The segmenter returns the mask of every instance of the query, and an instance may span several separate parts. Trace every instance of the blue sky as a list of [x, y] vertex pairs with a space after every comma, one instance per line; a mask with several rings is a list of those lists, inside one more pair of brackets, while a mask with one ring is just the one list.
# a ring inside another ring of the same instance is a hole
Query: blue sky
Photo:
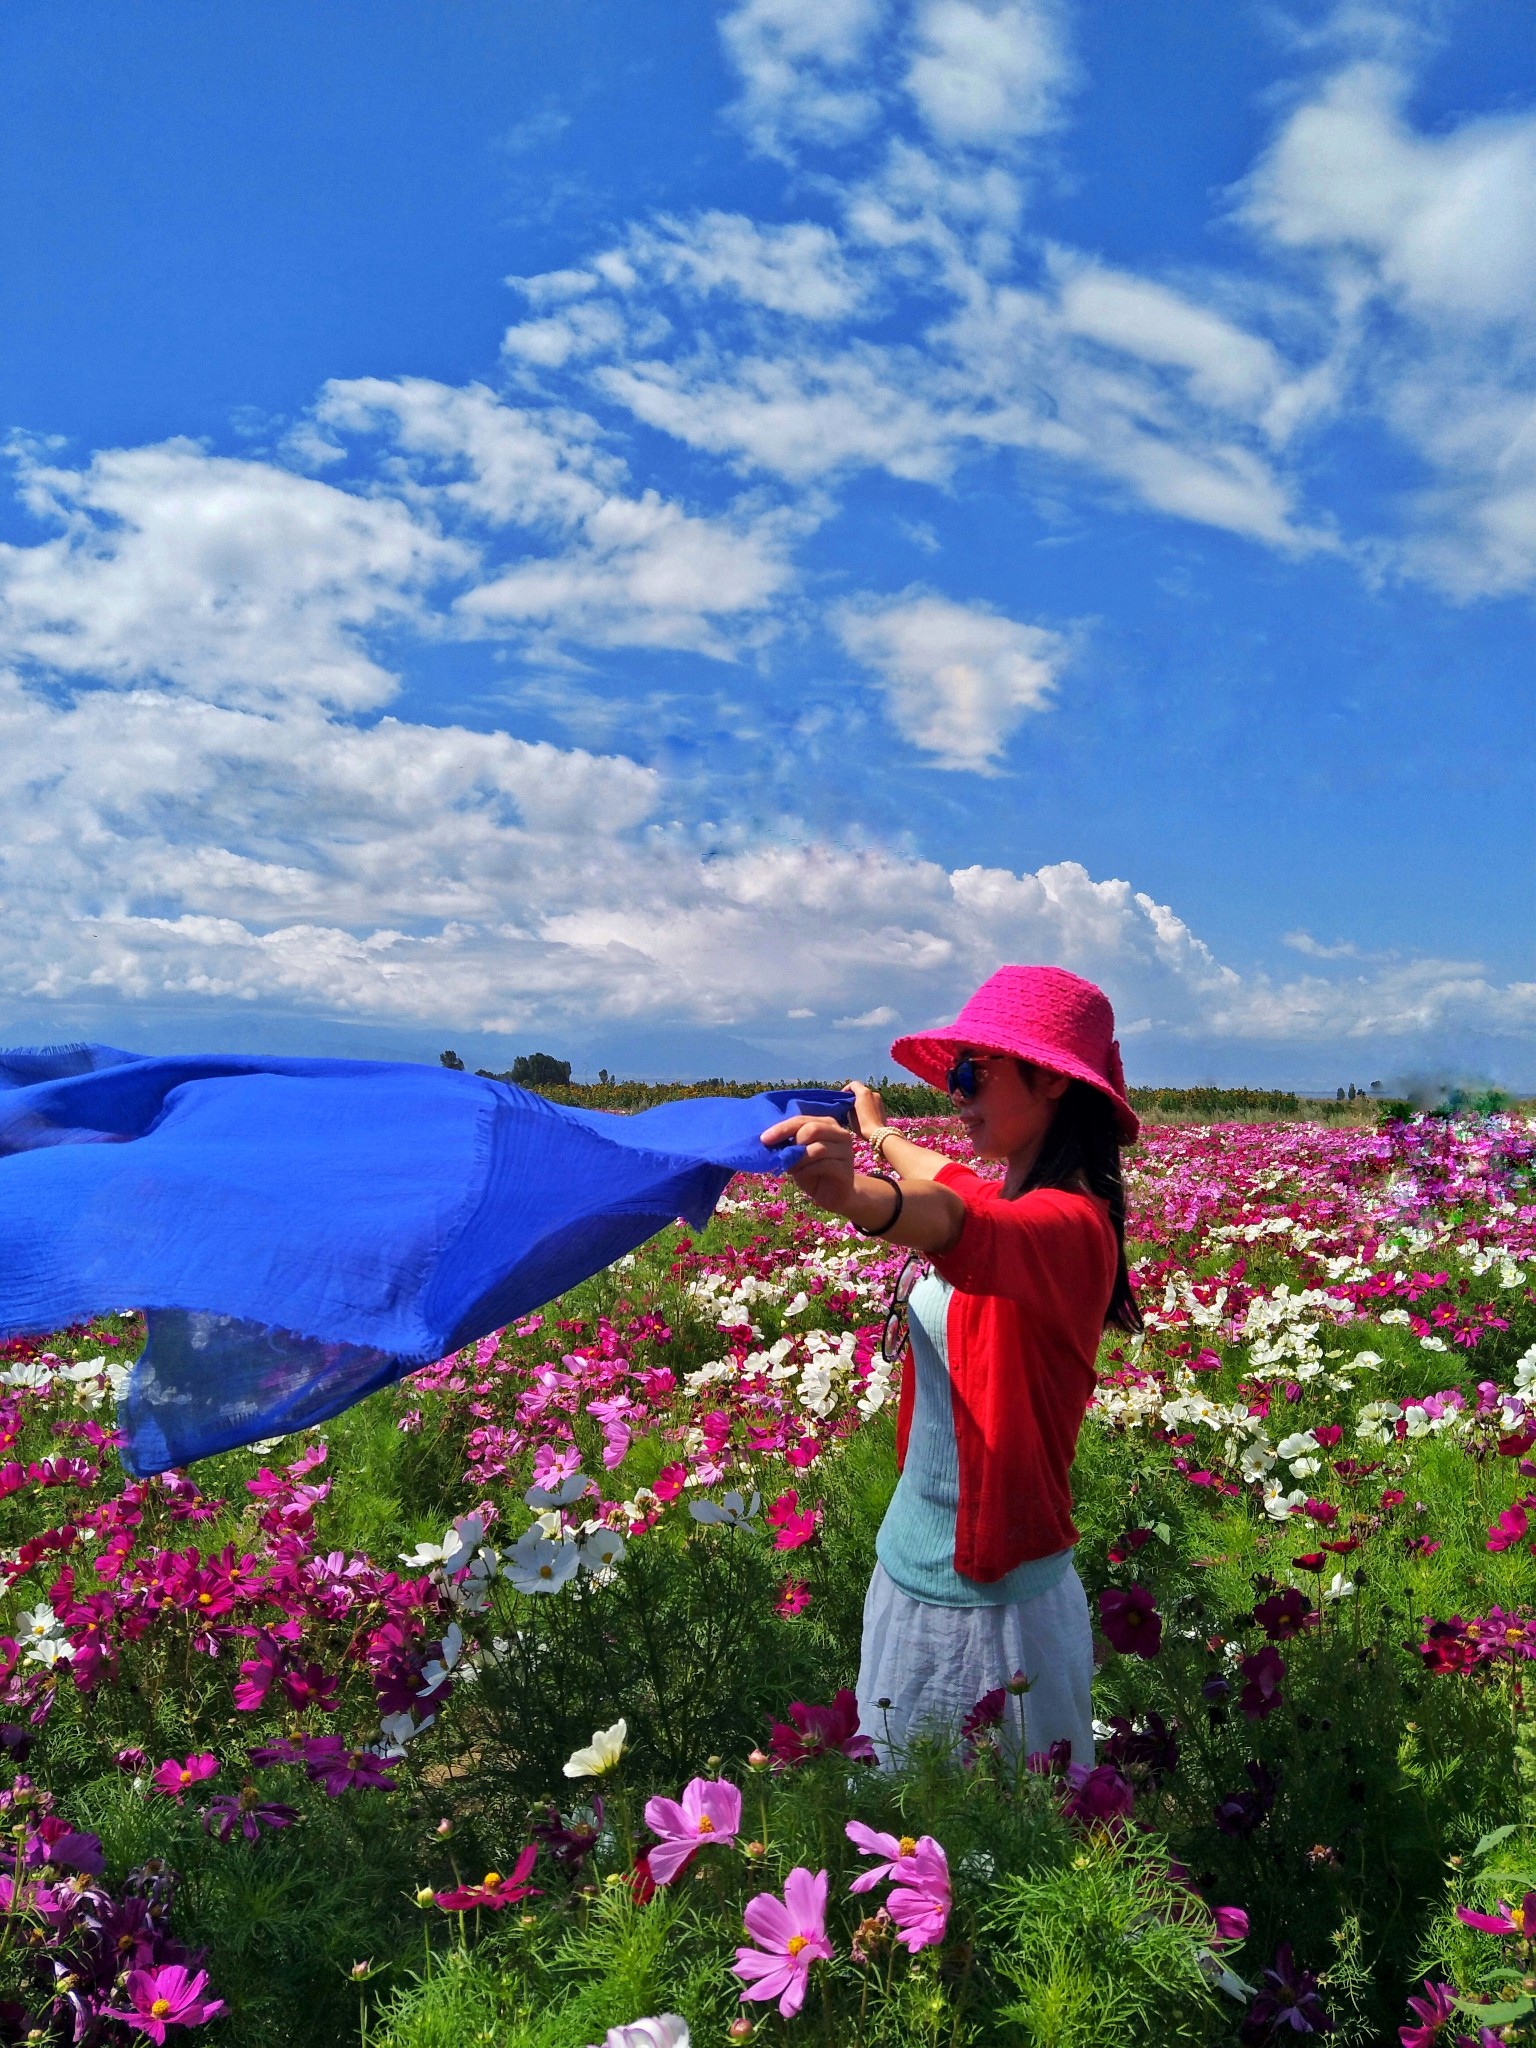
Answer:
[[1536, 559], [1536, 14], [1504, 5], [1208, 5], [1202, 0], [738, 0], [738, 5], [276, 4], [257, 10], [14, 2], [0, 21], [0, 411], [10, 436], [0, 534], [0, 1037], [432, 1056], [446, 1042], [484, 1064], [539, 1046], [622, 1071], [878, 1071], [892, 1032], [945, 1015], [1002, 958], [1055, 958], [1101, 980], [1115, 1000], [1132, 1079], [1335, 1082], [1478, 1073], [1536, 1087], [1530, 654]]

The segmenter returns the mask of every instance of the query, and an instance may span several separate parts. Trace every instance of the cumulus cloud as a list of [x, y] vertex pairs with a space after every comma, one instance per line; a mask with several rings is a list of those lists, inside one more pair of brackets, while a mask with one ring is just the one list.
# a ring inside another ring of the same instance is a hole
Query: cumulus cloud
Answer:
[[124, 681], [159, 678], [235, 701], [299, 694], [355, 710], [388, 697], [394, 681], [363, 648], [363, 630], [420, 616], [427, 587], [467, 569], [469, 553], [395, 500], [364, 498], [260, 462], [213, 457], [191, 442], [175, 442], [100, 454], [81, 470], [47, 464], [23, 449], [20, 470], [24, 500], [36, 517], [63, 528], [57, 537], [33, 546], [0, 546], [0, 659], [31, 661], [61, 674]]
[[1049, 629], [1012, 620], [983, 606], [961, 604], [933, 595], [913, 594], [893, 603], [846, 604], [834, 620], [844, 647], [882, 680], [892, 721], [912, 743], [946, 769], [990, 769], [1024, 715], [1045, 706], [1068, 649], [1064, 637]]
[[1054, 121], [1061, 92], [1072, 75], [1057, 9], [1038, 0], [924, 0], [914, 23], [915, 54], [904, 81], [926, 128], [942, 143], [972, 147], [998, 147], [1048, 128]]
[[721, 36], [743, 85], [735, 114], [753, 143], [768, 154], [786, 155], [795, 143], [838, 144], [862, 133], [876, 117], [879, 100], [867, 81], [856, 74], [886, 13], [882, 0], [741, 0], [721, 21]]

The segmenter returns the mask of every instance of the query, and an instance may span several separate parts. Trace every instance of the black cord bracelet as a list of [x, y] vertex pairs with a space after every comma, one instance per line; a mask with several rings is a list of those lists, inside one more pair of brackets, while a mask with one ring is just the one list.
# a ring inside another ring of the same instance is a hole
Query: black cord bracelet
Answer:
[[891, 1174], [876, 1171], [867, 1177], [882, 1180], [891, 1186], [896, 1196], [896, 1204], [886, 1224], [876, 1229], [861, 1229], [861, 1234], [870, 1237], [886, 1237], [894, 1227], [902, 1212], [904, 1205], [904, 1195], [900, 1182]]

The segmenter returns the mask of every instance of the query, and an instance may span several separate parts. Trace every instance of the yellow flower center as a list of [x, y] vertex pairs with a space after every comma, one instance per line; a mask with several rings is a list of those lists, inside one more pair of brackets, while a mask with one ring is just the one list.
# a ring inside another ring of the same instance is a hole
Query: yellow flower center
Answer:
[[701, 1834], [712, 1834], [715, 1830], [714, 1822], [708, 1814], [702, 1814], [699, 1819], [697, 1825], [697, 1831]]
[[809, 1943], [809, 1938], [799, 1934], [795, 1934], [789, 1937], [787, 1944], [787, 1951], [790, 1956], [797, 1956]]
[[1524, 1910], [1523, 1906], [1515, 1906], [1510, 1909], [1510, 1918], [1516, 1930], [1523, 1935], [1526, 1931]]
[[898, 1853], [901, 1858], [909, 1858], [913, 1856], [917, 1845], [915, 1839], [909, 1836], [904, 1836], [899, 1839], [898, 1846]]
[[189, 1770], [182, 1768], [179, 1773], [179, 1781], [184, 1786], [189, 1785], [192, 1781], [192, 1776]]
[[500, 1874], [493, 1871], [486, 1874], [483, 1880], [483, 1888], [490, 1890], [497, 1889], [503, 1880]]
[[164, 1998], [157, 1998], [152, 2003], [149, 2015], [157, 2019], [166, 2017], [171, 2011], [170, 2001]]

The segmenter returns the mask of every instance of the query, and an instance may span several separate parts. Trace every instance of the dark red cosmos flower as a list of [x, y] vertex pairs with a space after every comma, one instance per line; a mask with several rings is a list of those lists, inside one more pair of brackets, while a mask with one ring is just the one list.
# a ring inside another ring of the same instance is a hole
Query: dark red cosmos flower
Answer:
[[873, 1763], [877, 1760], [872, 1740], [859, 1733], [857, 1702], [852, 1689], [840, 1688], [830, 1705], [815, 1705], [793, 1701], [789, 1707], [790, 1725], [772, 1721], [769, 1748], [779, 1766], [797, 1766], [833, 1750], [854, 1761]]
[[1158, 1713], [1149, 1712], [1139, 1730], [1124, 1716], [1111, 1716], [1110, 1726], [1113, 1732], [1099, 1747], [1102, 1761], [1112, 1764], [1133, 1780], [1143, 1780], [1154, 1788], [1177, 1767], [1179, 1751], [1176, 1737]]
[[1245, 1682], [1238, 1702], [1244, 1715], [1251, 1719], [1266, 1718], [1281, 1702], [1280, 1686], [1286, 1671], [1286, 1664], [1273, 1645], [1267, 1643], [1257, 1651], [1239, 1660], [1239, 1670]]
[[1330, 1450], [1340, 1442], [1343, 1433], [1341, 1426], [1336, 1424], [1314, 1425], [1313, 1433], [1320, 1447]]
[[1285, 1588], [1255, 1606], [1254, 1619], [1271, 1641], [1284, 1641], [1296, 1636], [1306, 1624], [1311, 1608], [1306, 1598], [1297, 1588]]
[[1381, 1494], [1380, 1505], [1383, 1511], [1387, 1511], [1403, 1504], [1407, 1497], [1405, 1492], [1399, 1489], [1387, 1489]]
[[1112, 1647], [1119, 1653], [1151, 1658], [1159, 1654], [1161, 1646], [1161, 1619], [1150, 1591], [1138, 1584], [1127, 1589], [1105, 1588], [1098, 1596], [1100, 1624]]
[[574, 1869], [595, 1849], [602, 1828], [604, 1808], [600, 1796], [590, 1801], [591, 1819], [575, 1817], [568, 1823], [563, 1820], [558, 1807], [552, 1804], [548, 1807], [546, 1819], [534, 1823], [530, 1832], [563, 1867]]
[[1268, 1817], [1275, 1804], [1277, 1785], [1272, 1773], [1261, 1763], [1251, 1760], [1244, 1765], [1251, 1789], [1227, 1795], [1213, 1810], [1214, 1822], [1221, 1833], [1237, 1839], [1249, 1839]]
[[1301, 1570], [1320, 1573], [1324, 1569], [1325, 1559], [1322, 1551], [1295, 1556], [1291, 1561], [1294, 1568]]
[[488, 1873], [478, 1885], [456, 1887], [434, 1895], [436, 1904], [444, 1910], [461, 1911], [483, 1908], [499, 1910], [539, 1892], [527, 1882], [538, 1852], [537, 1843], [531, 1843], [524, 1848], [509, 1874]]
[[1262, 1984], [1246, 2015], [1238, 2036], [1244, 2044], [1263, 2044], [1309, 2034], [1322, 2034], [1332, 2031], [1332, 2023], [1317, 1994], [1317, 1978], [1296, 1965], [1291, 1945], [1287, 1942], [1278, 1948], [1273, 1964], [1264, 1971]]
[[1472, 1638], [1469, 1625], [1458, 1615], [1444, 1620], [1428, 1623], [1425, 1639], [1418, 1647], [1428, 1670], [1439, 1672], [1453, 1672], [1471, 1669], [1483, 1660], [1478, 1645]]
[[1138, 1527], [1128, 1531], [1110, 1546], [1108, 1553], [1109, 1561], [1115, 1564], [1123, 1564], [1150, 1540], [1153, 1533], [1150, 1528]]
[[1318, 1499], [1309, 1498], [1305, 1503], [1305, 1512], [1313, 1521], [1327, 1527], [1337, 1521], [1340, 1509], [1334, 1504]]
[[1062, 1802], [1062, 1812], [1066, 1817], [1090, 1824], [1113, 1825], [1128, 1817], [1133, 1812], [1135, 1795], [1130, 1782], [1111, 1764], [1101, 1764], [1091, 1769], [1083, 1764], [1070, 1764], [1066, 1773], [1069, 1788]]

